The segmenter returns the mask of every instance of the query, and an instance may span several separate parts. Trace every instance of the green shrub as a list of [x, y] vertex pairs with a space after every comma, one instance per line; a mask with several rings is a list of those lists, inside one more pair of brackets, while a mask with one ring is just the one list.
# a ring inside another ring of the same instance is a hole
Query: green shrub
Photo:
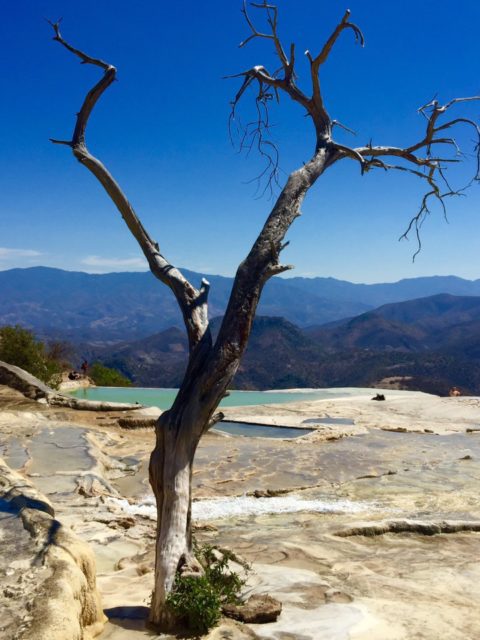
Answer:
[[235, 572], [229, 569], [229, 562], [233, 560], [242, 565], [245, 570], [249, 571], [249, 566], [238, 559], [232, 552], [209, 545], [198, 546], [194, 541], [194, 554], [204, 570], [204, 574], [197, 576], [177, 574], [173, 588], [167, 599], [167, 605], [171, 610], [176, 618], [184, 624], [190, 632], [201, 634], [205, 633], [217, 623], [221, 615], [222, 605], [240, 602], [240, 592], [245, 583], [244, 579]]
[[206, 576], [192, 577], [194, 576], [177, 576], [174, 587], [167, 599], [167, 605], [174, 612], [175, 618], [180, 620], [191, 632], [201, 634], [205, 633], [218, 622], [221, 614], [221, 601], [219, 596]]
[[241, 565], [247, 573], [250, 569], [249, 565], [240, 560], [233, 552], [223, 548], [221, 549], [207, 544], [199, 546], [194, 541], [194, 552], [197, 559], [204, 569], [206, 578], [212, 586], [221, 600], [221, 604], [236, 603], [240, 601], [240, 592], [246, 581], [235, 572], [229, 569], [229, 562], [234, 561]]
[[53, 350], [45, 346], [44, 343], [36, 339], [32, 332], [17, 325], [13, 326], [5, 326], [0, 328], [0, 360], [21, 368], [43, 381], [47, 383], [52, 383], [52, 378], [58, 382], [63, 368], [63, 363], [59, 356], [59, 343], [55, 343]]
[[117, 370], [107, 367], [96, 361], [90, 368], [88, 374], [95, 384], [99, 386], [127, 387], [132, 385], [132, 382], [125, 376]]

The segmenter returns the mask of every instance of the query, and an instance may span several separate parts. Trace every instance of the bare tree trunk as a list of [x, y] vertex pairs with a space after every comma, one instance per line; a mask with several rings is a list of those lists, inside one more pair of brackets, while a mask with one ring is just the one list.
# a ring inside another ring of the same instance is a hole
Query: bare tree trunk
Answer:
[[156, 445], [151, 455], [150, 464], [150, 481], [157, 503], [157, 516], [155, 580], [150, 613], [150, 622], [163, 629], [171, 629], [175, 623], [165, 605], [165, 601], [173, 585], [177, 571], [195, 571], [196, 565], [192, 550], [191, 515], [191, 486], [192, 468], [196, 444], [191, 438], [192, 431], [197, 432], [202, 425], [194, 425], [192, 430], [189, 426], [176, 425], [174, 417], [170, 412], [165, 412], [159, 420], [156, 430]]
[[176, 624], [165, 604], [174, 583], [176, 573], [195, 572], [198, 568], [192, 552], [191, 515], [191, 482], [193, 462], [198, 442], [211, 423], [212, 416], [234, 376], [247, 345], [255, 313], [264, 285], [271, 276], [287, 268], [277, 262], [285, 232], [300, 213], [300, 206], [308, 189], [323, 171], [330, 160], [329, 154], [322, 151], [309, 163], [290, 176], [260, 235], [237, 273], [222, 327], [215, 345], [211, 344], [209, 330], [191, 354], [188, 368], [173, 407], [161, 416], [156, 427], [156, 446], [150, 458], [150, 482], [157, 501], [157, 524], [155, 582], [149, 619], [151, 624], [163, 630], [171, 630]]
[[195, 453], [201, 436], [216, 422], [222, 418], [222, 414], [213, 415], [231, 380], [230, 368], [218, 381], [212, 379], [209, 367], [214, 351], [208, 329], [203, 339], [192, 352], [185, 376], [172, 408], [161, 415], [156, 426], [156, 445], [150, 457], [149, 478], [157, 503], [157, 517], [155, 579], [150, 612], [150, 623], [163, 630], [171, 630], [176, 623], [165, 604], [167, 597], [173, 586], [177, 572], [201, 575], [202, 569], [193, 554], [191, 520], [192, 486], [192, 470]]

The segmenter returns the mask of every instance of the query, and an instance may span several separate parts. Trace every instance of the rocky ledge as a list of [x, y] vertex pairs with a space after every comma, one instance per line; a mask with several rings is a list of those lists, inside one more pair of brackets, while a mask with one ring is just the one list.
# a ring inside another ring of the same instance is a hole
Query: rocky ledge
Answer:
[[19, 640], [89, 640], [101, 632], [105, 619], [96, 585], [95, 559], [92, 550], [71, 531], [57, 520], [51, 503], [41, 494], [22, 475], [11, 470], [0, 458], [0, 538], [2, 542], [2, 553], [0, 563], [0, 574], [2, 578], [2, 589], [0, 593], [0, 607], [4, 614], [0, 623], [0, 636]]
[[102, 402], [85, 400], [62, 394], [49, 387], [39, 379], [20, 368], [1, 361], [0, 362], [0, 385], [4, 385], [23, 394], [26, 398], [54, 406], [64, 407], [79, 410], [102, 411], [125, 411], [136, 410], [144, 408], [140, 405], [124, 403]]

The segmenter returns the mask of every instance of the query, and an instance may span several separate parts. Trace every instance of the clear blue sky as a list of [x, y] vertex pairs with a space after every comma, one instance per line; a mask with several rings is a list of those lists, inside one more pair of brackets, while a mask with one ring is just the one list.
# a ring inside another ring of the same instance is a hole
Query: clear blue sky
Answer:
[[[250, 247], [272, 204], [267, 198], [255, 199], [254, 185], [245, 183], [259, 171], [258, 158], [239, 156], [231, 146], [227, 130], [229, 102], [239, 85], [221, 77], [258, 64], [273, 65], [270, 43], [254, 43], [241, 50], [237, 44], [249, 33], [240, 13], [241, 0], [186, 0], [178, 2], [107, 0], [97, 1], [18, 0], [3, 4], [0, 28], [2, 100], [0, 104], [0, 269], [41, 264], [72, 270], [99, 272], [143, 269], [141, 254], [116, 211], [93, 177], [75, 161], [68, 148], [51, 145], [49, 137], [69, 138], [86, 89], [98, 78], [99, 70], [78, 64], [77, 60], [56, 43], [44, 18], [63, 18], [62, 35], [73, 44], [116, 65], [119, 81], [109, 89], [91, 118], [87, 141], [91, 152], [101, 157], [119, 181], [148, 229], [171, 262], [194, 270], [231, 275]], [[298, 42], [300, 85], [308, 79], [302, 51], [316, 52], [348, 6], [367, 39], [364, 50], [354, 44], [352, 33], [345, 32], [324, 69], [323, 86], [329, 114], [358, 132], [355, 139], [339, 132], [338, 138], [355, 146], [367, 143], [406, 145], [418, 138], [424, 123], [415, 110], [438, 93], [440, 100], [480, 93], [478, 26], [480, 22], [480, 3], [476, 0], [405, 0], [390, 3], [371, 0], [279, 0], [281, 34], [286, 42]], [[466, 197], [450, 202], [448, 225], [437, 208], [423, 227], [423, 251], [412, 265], [415, 242], [397, 242], [418, 204], [424, 186], [414, 177], [373, 172], [361, 178], [357, 164], [344, 159], [325, 174], [306, 198], [302, 217], [293, 225], [284, 259], [297, 265], [292, 275], [329, 276], [360, 282], [374, 282], [437, 274], [454, 274], [472, 279], [480, 277], [480, 187], [474, 186]], [[288, 172], [308, 158], [313, 146], [312, 130], [298, 106], [285, 100], [272, 113], [283, 171]], [[463, 110], [471, 117], [480, 117], [479, 102]], [[467, 144], [473, 135], [462, 132], [458, 140]], [[463, 167], [455, 174], [460, 183], [465, 176]]]

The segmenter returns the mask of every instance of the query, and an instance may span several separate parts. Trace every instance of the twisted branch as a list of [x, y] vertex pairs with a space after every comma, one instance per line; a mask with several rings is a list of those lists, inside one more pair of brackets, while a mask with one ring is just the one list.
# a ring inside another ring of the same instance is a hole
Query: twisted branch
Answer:
[[[407, 171], [427, 181], [429, 188], [422, 198], [418, 212], [411, 218], [406, 230], [399, 239], [407, 239], [413, 229], [417, 242], [417, 249], [412, 257], [414, 261], [421, 249], [420, 229], [425, 219], [431, 211], [429, 204], [432, 199], [439, 204], [446, 219], [446, 198], [464, 195], [464, 191], [474, 182], [480, 180], [480, 126], [474, 120], [463, 117], [454, 118], [442, 124], [438, 123], [440, 118], [453, 106], [461, 103], [479, 101], [480, 95], [471, 97], [455, 98], [442, 105], [435, 99], [421, 107], [418, 111], [426, 120], [425, 135], [417, 142], [407, 147], [375, 146], [371, 144], [353, 149], [342, 149], [337, 145], [344, 155], [358, 160], [363, 172], [376, 167]], [[439, 132], [454, 128], [458, 125], [467, 125], [474, 130], [476, 138], [474, 148], [476, 160], [475, 172], [467, 184], [459, 188], [452, 188], [444, 174], [449, 164], [460, 162], [460, 156], [464, 155], [455, 139], [438, 136]], [[433, 149], [438, 145], [454, 149], [456, 158], [433, 154]], [[379, 159], [388, 156], [404, 160], [407, 165], [388, 165]], [[409, 164], [418, 167], [425, 172], [410, 168]], [[444, 183], [447, 188], [444, 192], [439, 182]]]
[[[260, 154], [266, 161], [265, 170], [260, 174], [259, 179], [266, 175], [268, 180], [267, 187], [271, 192], [272, 183], [277, 183], [278, 173], [278, 150], [269, 137], [268, 117], [267, 113], [269, 105], [274, 96], [278, 100], [282, 91], [303, 108], [312, 120], [316, 131], [316, 142], [315, 151], [332, 145], [331, 135], [334, 124], [349, 130], [336, 121], [331, 121], [325, 107], [320, 88], [319, 69], [327, 59], [342, 30], [353, 30], [356, 39], [363, 47], [364, 37], [359, 27], [348, 20], [350, 12], [346, 12], [341, 21], [315, 58], [306, 50], [311, 68], [311, 96], [300, 89], [296, 82], [297, 76], [295, 72], [295, 43], [290, 44], [288, 56], [278, 33], [278, 8], [266, 0], [261, 3], [251, 1], [250, 6], [263, 12], [268, 28], [267, 32], [258, 29], [248, 12], [247, 0], [243, 0], [242, 12], [250, 32], [249, 36], [242, 41], [239, 46], [243, 47], [255, 38], [268, 40], [272, 42], [281, 65], [274, 73], [270, 73], [264, 66], [258, 65], [227, 78], [244, 78], [240, 88], [231, 103], [232, 107], [229, 122], [229, 130], [231, 135], [232, 124], [235, 120], [237, 106], [247, 90], [255, 84], [257, 88], [255, 99], [257, 104], [261, 104], [264, 110], [263, 117], [256, 120], [256, 126], [244, 127], [238, 122], [239, 136], [241, 140], [240, 149], [256, 147]], [[355, 152], [344, 147], [338, 151], [354, 156]], [[246, 138], [252, 138], [251, 144], [244, 145]]]
[[52, 143], [70, 146], [74, 155], [99, 181], [116, 206], [132, 234], [137, 241], [148, 262], [151, 272], [172, 290], [180, 307], [188, 333], [190, 350], [194, 349], [208, 330], [207, 301], [209, 284], [204, 281], [199, 291], [184, 277], [182, 273], [167, 260], [160, 251], [159, 246], [150, 236], [136, 214], [131, 204], [116, 181], [99, 159], [90, 154], [86, 145], [86, 130], [91, 113], [101, 96], [116, 78], [116, 68], [108, 63], [90, 56], [69, 44], [60, 34], [60, 21], [50, 22], [55, 34], [53, 39], [80, 59], [82, 64], [89, 64], [100, 67], [104, 71], [104, 75], [88, 92], [78, 113], [71, 141], [51, 139]]
[[[265, 0], [261, 3], [252, 2], [250, 6], [263, 11], [268, 27], [268, 31], [260, 31], [255, 25], [247, 10], [247, 1], [243, 0], [243, 13], [251, 33], [239, 46], [243, 46], [256, 37], [272, 41], [282, 67], [271, 75], [264, 66], [259, 65], [230, 77], [242, 77], [243, 82], [232, 103], [230, 125], [234, 121], [238, 104], [248, 89], [253, 86], [257, 87], [256, 101], [263, 106], [262, 117], [241, 129], [240, 149], [251, 150], [254, 146], [267, 159], [266, 168], [259, 177], [269, 174], [269, 183], [278, 177], [278, 149], [268, 140], [269, 128], [268, 107], [271, 100], [283, 92], [305, 109], [312, 120], [316, 131], [316, 153], [323, 148], [329, 155], [329, 165], [346, 156], [360, 163], [362, 174], [374, 168], [401, 170], [420, 178], [428, 183], [428, 189], [422, 199], [418, 212], [412, 217], [402, 238], [406, 238], [414, 228], [417, 239], [417, 250], [414, 255], [413, 260], [421, 249], [420, 228], [425, 218], [430, 212], [430, 200], [438, 202], [446, 218], [446, 198], [462, 195], [465, 189], [480, 178], [480, 125], [474, 120], [462, 116], [440, 123], [441, 118], [456, 105], [480, 100], [480, 96], [454, 98], [442, 106], [435, 98], [420, 108], [419, 112], [426, 120], [425, 134], [420, 140], [406, 147], [375, 146], [370, 143], [363, 147], [351, 147], [332, 140], [332, 132], [335, 125], [349, 132], [354, 132], [329, 116], [325, 106], [321, 90], [320, 75], [321, 68], [327, 61], [340, 35], [345, 31], [352, 31], [358, 44], [364, 46], [364, 37], [360, 28], [349, 20], [351, 11], [347, 10], [317, 55], [313, 56], [307, 49], [305, 53], [310, 63], [311, 83], [311, 95], [304, 93], [296, 84], [294, 43], [290, 48], [290, 59], [286, 54], [278, 33], [278, 12], [276, 7]], [[475, 138], [476, 170], [468, 184], [460, 188], [453, 188], [448, 182], [445, 172], [449, 164], [458, 162], [465, 156], [454, 137], [446, 137], [443, 133], [461, 125], [474, 130]], [[391, 157], [401, 160], [406, 164], [385, 163], [381, 157]], [[434, 149], [443, 147], [452, 150], [455, 155], [434, 153]]]
[[[278, 10], [276, 6], [269, 3], [265, 0], [261, 3], [251, 2], [252, 7], [263, 11], [269, 28], [269, 32], [260, 31], [255, 25], [248, 12], [247, 1], [243, 0], [242, 11], [251, 34], [238, 45], [242, 47], [255, 38], [265, 39], [273, 42], [276, 54], [282, 66], [271, 74], [264, 65], [258, 65], [234, 75], [226, 76], [228, 78], [244, 78], [240, 88], [231, 103], [231, 111], [229, 121], [229, 129], [231, 137], [233, 122], [237, 125], [238, 133], [240, 140], [240, 151], [245, 150], [250, 151], [254, 146], [266, 162], [264, 170], [255, 179], [259, 181], [266, 176], [267, 184], [264, 191], [269, 189], [272, 194], [274, 184], [278, 184], [279, 162], [278, 150], [270, 135], [269, 108], [270, 103], [274, 98], [278, 103], [281, 91], [285, 92], [295, 101], [308, 111], [309, 107], [309, 99], [299, 88], [296, 84], [295, 63], [295, 46], [293, 42], [290, 46], [288, 57], [278, 34]], [[254, 122], [250, 122], [246, 127], [236, 118], [236, 108], [247, 90], [256, 84], [255, 103], [258, 116]]]
[[355, 42], [358, 43], [363, 47], [365, 42], [363, 34], [358, 26], [348, 21], [351, 11], [347, 9], [340, 23], [336, 27], [332, 34], [323, 46], [319, 54], [314, 59], [308, 50], [304, 53], [310, 61], [312, 86], [313, 90], [312, 101], [318, 111], [320, 117], [325, 123], [329, 123], [329, 117], [325, 108], [320, 86], [320, 79], [319, 74], [320, 68], [327, 60], [340, 34], [345, 30], [353, 30], [355, 37]]

